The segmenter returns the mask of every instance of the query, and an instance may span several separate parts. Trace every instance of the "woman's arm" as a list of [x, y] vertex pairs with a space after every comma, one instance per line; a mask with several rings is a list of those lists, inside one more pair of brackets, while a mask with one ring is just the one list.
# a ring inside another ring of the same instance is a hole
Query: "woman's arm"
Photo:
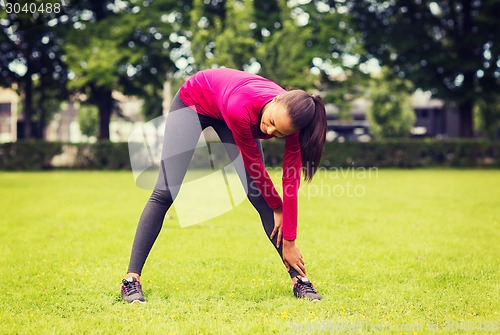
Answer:
[[259, 191], [262, 195], [270, 208], [275, 209], [281, 208], [283, 203], [281, 198], [274, 186], [270, 177], [265, 168], [261, 154], [251, 130], [250, 121], [244, 117], [245, 113], [228, 113], [228, 118], [226, 121], [232, 132], [237, 146], [240, 150], [245, 167], [257, 186]]
[[295, 244], [295, 240], [297, 235], [298, 215], [298, 194], [300, 183], [302, 163], [299, 140], [298, 141], [298, 132], [285, 138], [285, 148], [283, 166], [283, 174], [282, 178], [283, 186], [283, 259], [287, 269], [294, 268], [302, 278], [306, 276], [305, 262], [299, 249]]
[[285, 148], [283, 164], [283, 174], [282, 178], [283, 188], [283, 238], [286, 240], [292, 241], [296, 239], [297, 233], [298, 211], [298, 194], [300, 183], [302, 164], [299, 140], [298, 139], [298, 131], [297, 133], [290, 135], [285, 138]]

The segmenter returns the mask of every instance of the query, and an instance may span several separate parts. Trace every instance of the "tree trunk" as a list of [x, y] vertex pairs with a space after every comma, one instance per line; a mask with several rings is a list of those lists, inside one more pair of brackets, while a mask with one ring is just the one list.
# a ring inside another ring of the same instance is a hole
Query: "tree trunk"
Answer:
[[32, 78], [30, 73], [26, 73], [26, 78], [24, 90], [24, 96], [25, 94], [24, 101], [23, 111], [24, 119], [24, 133], [23, 139], [31, 139], [33, 131], [32, 126], [32, 121], [33, 105], [32, 100], [33, 96], [33, 83]]
[[110, 89], [103, 87], [98, 87], [92, 86], [92, 91], [94, 96], [94, 100], [97, 101], [97, 105], [99, 113], [99, 129], [98, 140], [101, 141], [110, 139], [110, 135], [109, 128], [111, 116], [113, 108], [113, 103], [112, 92]]
[[474, 106], [472, 101], [465, 101], [459, 105], [459, 137], [469, 138], [474, 136], [473, 127], [473, 106]]
[[45, 101], [46, 97], [45, 91], [41, 86], [40, 88], [40, 100], [38, 110], [39, 119], [38, 121], [37, 130], [34, 136], [37, 139], [43, 140], [45, 137], [45, 123], [47, 115], [47, 112], [44, 106]]
[[[460, 120], [459, 135], [460, 137], [469, 138], [474, 136], [473, 127], [473, 112], [474, 102], [472, 98], [466, 98], [465, 100], [459, 103], [459, 114]], [[462, 21], [458, 28], [459, 34], [458, 40], [462, 41], [473, 32], [473, 25], [472, 6], [471, 1], [462, 1]], [[468, 95], [472, 92], [474, 92], [474, 79], [475, 75], [474, 71], [469, 70], [465, 70], [463, 74], [464, 78], [462, 86], [463, 97]], [[473, 49], [469, 43], [460, 42], [461, 47], [459, 49], [461, 59], [468, 60], [476, 59]]]
[[35, 135], [35, 138], [42, 140], [45, 139], [46, 118], [47, 112], [45, 108], [44, 107], [40, 107], [39, 112], [39, 119], [38, 124], [37, 131]]

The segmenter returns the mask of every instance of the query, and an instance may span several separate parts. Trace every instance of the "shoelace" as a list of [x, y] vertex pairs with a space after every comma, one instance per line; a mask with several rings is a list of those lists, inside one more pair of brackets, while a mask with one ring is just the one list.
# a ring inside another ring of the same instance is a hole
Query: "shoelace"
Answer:
[[124, 285], [126, 289], [127, 294], [139, 293], [139, 283], [138, 281], [130, 282], [128, 280], [124, 279], [122, 282]]
[[317, 292], [314, 288], [312, 283], [310, 282], [304, 282], [300, 281], [300, 283], [304, 288], [306, 293], [310, 293], [317, 294]]

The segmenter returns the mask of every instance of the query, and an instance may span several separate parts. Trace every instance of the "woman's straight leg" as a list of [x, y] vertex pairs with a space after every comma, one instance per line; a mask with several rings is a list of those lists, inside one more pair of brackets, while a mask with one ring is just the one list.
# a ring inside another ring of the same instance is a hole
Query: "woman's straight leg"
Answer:
[[162, 227], [165, 215], [177, 195], [192, 157], [203, 128], [196, 112], [185, 106], [177, 95], [175, 96], [170, 111], [167, 115], [165, 123], [165, 131], [160, 165], [157, 183], [140, 217], [134, 240], [128, 269], [128, 273], [141, 274], [143, 267], [151, 249]]

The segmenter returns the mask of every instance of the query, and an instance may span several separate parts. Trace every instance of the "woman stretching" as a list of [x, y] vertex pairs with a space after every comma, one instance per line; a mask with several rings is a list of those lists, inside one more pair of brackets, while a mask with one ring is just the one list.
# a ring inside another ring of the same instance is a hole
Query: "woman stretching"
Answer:
[[[307, 278], [303, 257], [295, 243], [298, 217], [298, 192], [302, 169], [306, 181], [311, 181], [322, 155], [326, 133], [326, 115], [324, 105], [320, 97], [310, 95], [301, 90], [286, 91], [274, 82], [259, 76], [236, 70], [223, 68], [201, 71], [185, 82], [174, 99], [166, 119], [165, 133], [158, 179], [154, 189], [140, 217], [134, 241], [127, 276], [122, 282], [121, 294], [124, 301], [132, 303], [145, 302], [140, 281], [140, 276], [147, 257], [161, 229], [165, 215], [177, 196], [200, 135], [205, 127], [212, 127], [218, 134], [237, 170], [247, 192], [248, 198], [259, 214], [266, 233], [281, 257], [293, 282], [293, 292], [296, 297], [319, 301], [321, 297]], [[277, 192], [265, 168], [260, 139], [285, 138], [282, 181], [283, 185], [283, 201]], [[236, 166], [240, 154], [242, 159], [241, 167]]]

